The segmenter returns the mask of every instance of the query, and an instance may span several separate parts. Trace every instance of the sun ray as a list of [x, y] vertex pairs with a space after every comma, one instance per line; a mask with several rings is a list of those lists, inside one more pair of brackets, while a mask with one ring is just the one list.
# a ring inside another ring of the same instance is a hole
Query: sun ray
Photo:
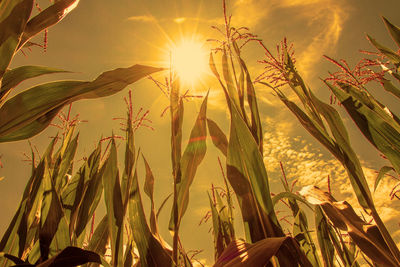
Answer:
[[181, 81], [185, 84], [193, 85], [194, 83], [199, 82], [204, 75], [207, 71], [207, 54], [206, 50], [201, 42], [196, 41], [193, 39], [182, 39], [179, 43], [175, 44], [171, 47], [170, 54], [171, 61], [172, 71], [176, 72]]

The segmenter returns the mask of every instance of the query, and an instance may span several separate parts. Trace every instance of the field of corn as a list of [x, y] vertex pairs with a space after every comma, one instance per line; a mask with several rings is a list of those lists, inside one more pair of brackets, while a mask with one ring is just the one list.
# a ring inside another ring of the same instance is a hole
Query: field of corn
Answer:
[[[211, 88], [202, 98], [197, 116], [191, 120], [184, 119], [187, 100], [192, 97], [181, 84], [172, 64], [169, 70], [158, 66], [135, 65], [106, 71], [91, 81], [60, 80], [36, 85], [13, 95], [13, 89], [26, 80], [44, 75], [65, 73], [66, 71], [49, 67], [29, 65], [9, 68], [13, 58], [24, 49], [38, 45], [31, 40], [40, 33], [47, 32], [79, 5], [78, 0], [57, 0], [41, 11], [34, 0], [0, 0], [0, 143], [8, 143], [28, 139], [39, 134], [61, 117], [57, 135], [51, 138], [43, 153], [38, 153], [33, 146], [29, 158], [32, 167], [19, 206], [0, 241], [0, 266], [202, 266], [195, 252], [186, 250], [181, 231], [185, 221], [185, 214], [191, 206], [190, 190], [210, 146], [218, 150], [218, 162], [221, 172], [215, 175], [222, 187], [211, 185], [208, 191], [209, 211], [204, 219], [211, 228], [214, 266], [400, 266], [400, 250], [377, 209], [373, 193], [385, 179], [400, 180], [400, 120], [395, 113], [373, 96], [368, 89], [370, 82], [377, 82], [383, 91], [399, 102], [400, 94], [400, 50], [393, 50], [367, 34], [371, 49], [353, 69], [345, 62], [326, 57], [332, 64], [332, 72], [323, 81], [326, 90], [331, 92], [330, 100], [324, 101], [309, 87], [296, 67], [293, 47], [285, 39], [274, 49], [268, 48], [263, 41], [244, 27], [236, 28], [223, 1], [223, 26], [216, 29], [223, 37], [212, 41], [213, 48], [209, 53], [209, 68], [220, 88]], [[351, 205], [344, 199], [335, 199], [329, 185], [324, 190], [311, 184], [301, 188], [287, 178], [284, 163], [280, 164], [283, 192], [271, 192], [271, 179], [264, 163], [265, 147], [263, 120], [260, 116], [260, 97], [255, 86], [265, 87], [321, 145], [329, 151], [344, 169], [358, 203]], [[161, 204], [155, 201], [157, 175], [135, 139], [137, 131], [150, 126], [147, 112], [135, 112], [135, 97], [126, 87], [148, 76], [168, 98], [169, 105], [165, 112], [169, 124], [168, 151], [155, 151], [169, 154], [172, 173], [168, 176], [173, 189]], [[100, 139], [95, 147], [80, 161], [75, 158], [79, 145], [79, 118], [71, 113], [71, 104], [77, 100], [107, 97], [115, 94], [125, 95], [126, 115], [120, 121], [124, 136], [114, 134]], [[386, 166], [379, 166], [373, 187], [369, 186], [358, 155], [352, 147], [343, 113], [337, 110], [344, 110], [363, 136], [385, 158]], [[222, 90], [226, 102], [228, 131], [224, 130], [207, 110], [213, 90]], [[243, 54], [250, 42], [265, 51], [259, 57], [261, 75], [252, 74]], [[383, 17], [383, 24], [396, 47], [400, 49], [400, 28]], [[170, 207], [168, 224], [159, 223], [160, 211], [166, 212], [166, 207]], [[394, 201], [399, 198], [396, 183], [386, 201]], [[291, 215], [285, 217], [277, 211], [278, 204]], [[160, 227], [167, 227], [171, 237], [162, 236]], [[144, 177], [139, 177], [138, 166], [146, 171]], [[187, 139], [184, 135], [186, 127], [191, 127]]]

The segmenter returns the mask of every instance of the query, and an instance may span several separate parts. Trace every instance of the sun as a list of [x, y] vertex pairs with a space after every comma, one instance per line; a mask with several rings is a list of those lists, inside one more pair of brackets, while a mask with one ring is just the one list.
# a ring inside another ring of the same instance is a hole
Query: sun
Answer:
[[193, 85], [198, 82], [201, 82], [201, 78], [207, 73], [208, 69], [208, 54], [202, 43], [198, 41], [192, 40], [182, 40], [181, 42], [173, 46], [170, 51], [170, 55], [171, 65], [172, 71], [176, 73], [182, 82], [186, 84]]

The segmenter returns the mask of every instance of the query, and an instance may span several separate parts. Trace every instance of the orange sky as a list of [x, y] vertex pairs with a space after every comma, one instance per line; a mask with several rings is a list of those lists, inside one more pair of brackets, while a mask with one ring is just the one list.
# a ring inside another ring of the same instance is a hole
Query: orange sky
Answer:
[[[44, 81], [63, 79], [92, 79], [102, 72], [119, 67], [126, 67], [137, 63], [157, 66], [162, 64], [168, 43], [195, 36], [199, 41], [218, 36], [211, 26], [222, 23], [222, 2], [213, 0], [176, 0], [172, 1], [142, 0], [96, 1], [80, 1], [79, 6], [60, 23], [49, 30], [47, 52], [35, 47], [31, 51], [25, 50], [26, 56], [18, 54], [10, 67], [25, 65], [43, 65], [70, 70], [74, 74], [58, 74], [22, 84], [14, 93]], [[265, 44], [272, 49], [284, 36], [294, 43], [298, 66], [311, 88], [326, 100], [329, 94], [318, 78], [327, 76], [327, 71], [336, 69], [321, 58], [325, 54], [337, 59], [344, 58], [351, 63], [357, 62], [360, 57], [358, 49], [373, 50], [365, 38], [366, 32], [387, 45], [392, 44], [379, 15], [384, 15], [394, 24], [400, 25], [400, 2], [396, 0], [375, 1], [368, 0], [237, 0], [227, 2], [234, 26], [249, 26], [251, 31], [263, 39]], [[338, 176], [338, 193], [346, 197], [352, 196], [339, 186], [345, 182], [329, 154], [306, 133], [277, 99], [266, 88], [257, 88], [260, 99], [261, 115], [266, 133], [265, 161], [272, 180], [272, 191], [279, 190], [277, 164], [280, 159], [292, 162], [288, 163], [289, 177], [304, 179], [300, 184], [310, 183], [310, 176], [319, 184], [327, 174]], [[155, 177], [155, 200], [158, 206], [172, 187], [169, 145], [169, 117], [160, 115], [169, 102], [149, 80], [145, 79], [129, 87], [133, 92], [135, 109], [143, 108], [150, 111], [149, 117], [153, 122], [154, 132], [145, 128], [138, 131], [137, 142], [152, 167]], [[206, 159], [200, 167], [191, 191], [190, 207], [183, 220], [182, 240], [186, 249], [205, 249], [199, 258], [211, 263], [213, 247], [211, 236], [208, 232], [210, 224], [198, 226], [199, 221], [208, 209], [206, 190], [210, 189], [212, 182], [218, 184], [222, 183], [217, 161], [218, 152], [209, 141]], [[80, 125], [80, 144], [78, 159], [90, 153], [101, 136], [110, 136], [113, 130], [120, 135], [118, 122], [112, 118], [125, 116], [125, 106], [123, 97], [127, 95], [127, 90], [103, 99], [87, 100], [73, 104], [73, 113], [80, 113], [80, 118], [89, 121]], [[0, 221], [0, 233], [4, 232], [15, 211], [30, 173], [30, 167], [24, 160], [23, 152], [30, 153], [26, 140], [0, 145], [0, 153], [4, 166], [0, 171], [0, 177], [5, 177], [0, 183], [0, 193], [2, 197], [2, 215]], [[227, 132], [226, 110], [221, 97], [221, 90], [210, 76], [194, 90], [200, 94], [210, 88], [209, 116], [220, 123]], [[368, 169], [367, 174], [373, 178], [373, 169], [379, 169], [382, 165], [374, 149], [364, 141], [353, 127], [350, 131], [354, 146]], [[262, 71], [261, 66], [255, 62], [263, 56], [261, 49], [255, 45], [249, 45], [244, 53], [254, 77]], [[195, 100], [185, 105], [184, 145], [199, 107], [199, 101]], [[55, 129], [49, 129], [31, 140], [41, 152]], [[161, 232], [168, 241], [170, 237], [166, 227], [171, 207], [167, 206], [161, 216]], [[311, 174], [299, 171], [294, 162], [297, 158]], [[399, 115], [400, 108], [388, 98], [383, 99]], [[35, 40], [42, 43], [43, 33]], [[46, 6], [49, 1], [43, 0], [39, 4]], [[386, 210], [389, 204], [381, 201]], [[392, 207], [398, 207], [398, 203], [394, 202]], [[383, 192], [379, 197], [386, 197]], [[155, 77], [162, 78], [161, 74]]]

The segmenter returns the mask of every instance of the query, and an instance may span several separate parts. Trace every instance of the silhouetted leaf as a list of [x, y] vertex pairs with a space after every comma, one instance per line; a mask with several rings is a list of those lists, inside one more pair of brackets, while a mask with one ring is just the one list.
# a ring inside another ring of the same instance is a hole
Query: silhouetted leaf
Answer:
[[111, 264], [116, 267], [123, 266], [123, 237], [124, 229], [123, 224], [124, 216], [122, 195], [120, 186], [117, 159], [117, 151], [114, 137], [111, 142], [110, 154], [108, 160], [104, 163], [105, 169], [103, 175], [104, 196], [107, 212], [108, 227], [111, 238], [111, 243], [112, 259]]
[[212, 120], [211, 119], [207, 119], [207, 123], [210, 136], [211, 139], [213, 143], [225, 156], [227, 155], [227, 151], [228, 143], [226, 136], [216, 123]]
[[353, 209], [346, 201], [336, 202], [331, 195], [314, 186], [308, 186], [303, 188], [300, 192], [310, 203], [318, 205], [322, 208], [327, 217], [332, 221], [333, 225], [343, 231], [347, 231], [351, 238], [366, 255], [378, 265], [387, 266], [396, 266], [398, 265], [395, 259], [391, 253], [377, 226], [365, 222], [355, 213]]
[[88, 99], [108, 96], [116, 93], [122, 90], [128, 85], [152, 73], [162, 70], [163, 69], [139, 65], [135, 65], [128, 68], [121, 68], [105, 72], [92, 82], [70, 81], [61, 81], [48, 83], [36, 86], [25, 91], [13, 97], [4, 103], [0, 110], [0, 142], [13, 141], [19, 140], [31, 137], [45, 129], [60, 110], [64, 106], [80, 99]]
[[52, 68], [41, 66], [22, 66], [7, 71], [5, 72], [1, 86], [0, 93], [0, 106], [5, 100], [8, 95], [12, 89], [25, 80], [43, 75], [50, 74], [68, 72], [63, 70]]
[[311, 267], [311, 264], [301, 252], [295, 239], [288, 237], [277, 237], [273, 238], [269, 238], [263, 239], [253, 244], [249, 244], [239, 240], [233, 241], [225, 250], [214, 265], [214, 267], [259, 266], [265, 266], [269, 263], [271, 258], [280, 252], [284, 252], [287, 256], [289, 265], [285, 265], [285, 267], [298, 267], [299, 265], [306, 267]]
[[206, 151], [207, 125], [206, 125], [207, 95], [204, 99], [194, 126], [191, 132], [188, 143], [186, 147], [180, 163], [181, 175], [181, 180], [176, 182], [177, 190], [177, 207], [178, 217], [176, 222], [174, 221], [175, 209], [172, 210], [170, 222], [169, 226], [171, 231], [180, 225], [181, 220], [187, 208], [189, 200], [189, 190], [194, 178], [198, 167], [204, 158]]
[[31, 13], [33, 5], [34, 0], [4, 0], [0, 2], [0, 29], [2, 29], [2, 32], [0, 36], [0, 82], [17, 49], [22, 34], [24, 30]]
[[23, 46], [29, 39], [33, 37], [37, 34], [49, 27], [52, 26], [60, 21], [71, 11], [77, 6], [79, 0], [58, 0], [52, 5], [47, 8], [31, 19], [30, 19], [25, 28], [19, 46], [19, 48]]

